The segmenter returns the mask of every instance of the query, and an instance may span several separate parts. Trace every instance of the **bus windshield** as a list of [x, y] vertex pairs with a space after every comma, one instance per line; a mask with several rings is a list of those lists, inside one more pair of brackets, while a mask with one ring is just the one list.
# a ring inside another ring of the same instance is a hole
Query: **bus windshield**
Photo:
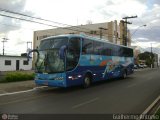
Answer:
[[38, 51], [39, 49], [39, 55], [37, 57], [36, 67], [36, 71], [39, 73], [54, 73], [63, 72], [65, 69], [65, 63], [64, 59], [61, 59], [59, 55], [59, 52], [61, 48], [62, 47], [66, 45], [67, 45], [68, 41], [68, 38], [66, 37], [62, 37], [58, 38], [49, 38], [42, 41], [41, 41]]

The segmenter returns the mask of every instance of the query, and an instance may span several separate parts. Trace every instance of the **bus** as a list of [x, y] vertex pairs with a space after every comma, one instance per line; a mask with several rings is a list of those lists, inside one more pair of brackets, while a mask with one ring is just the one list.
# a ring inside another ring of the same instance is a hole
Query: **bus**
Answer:
[[129, 75], [133, 73], [134, 62], [133, 53], [133, 49], [125, 46], [119, 45], [114, 44], [101, 39], [92, 37], [90, 36], [74, 34], [65, 35], [53, 36], [41, 40], [39, 47], [29, 52], [28, 57], [31, 52], [36, 52], [35, 73], [36, 73], [35, 77], [35, 81], [36, 85], [40, 85], [58, 87], [67, 87], [81, 85], [85, 87], [90, 87], [91, 83], [101, 81], [108, 80], [114, 78], [121, 78], [119, 77], [125, 78]]

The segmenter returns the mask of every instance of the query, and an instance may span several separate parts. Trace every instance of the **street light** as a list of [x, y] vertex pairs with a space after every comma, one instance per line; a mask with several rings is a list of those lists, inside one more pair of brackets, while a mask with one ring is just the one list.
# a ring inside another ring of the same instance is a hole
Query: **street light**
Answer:
[[148, 25], [145, 24], [136, 28], [136, 30], [130, 35], [133, 36], [135, 34], [140, 27], [146, 27]]

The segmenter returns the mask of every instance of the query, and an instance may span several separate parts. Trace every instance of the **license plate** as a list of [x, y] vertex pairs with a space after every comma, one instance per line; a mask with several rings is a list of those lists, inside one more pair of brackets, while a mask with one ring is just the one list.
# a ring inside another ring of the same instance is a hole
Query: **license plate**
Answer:
[[48, 81], [46, 81], [45, 80], [44, 85], [47, 85], [48, 87]]

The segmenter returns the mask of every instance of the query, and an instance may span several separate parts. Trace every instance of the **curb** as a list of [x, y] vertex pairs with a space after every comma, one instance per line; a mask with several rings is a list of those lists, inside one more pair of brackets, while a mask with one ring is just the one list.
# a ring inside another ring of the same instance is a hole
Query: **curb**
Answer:
[[151, 112], [155, 112], [153, 111], [155, 108], [155, 106], [156, 108], [159, 103], [160, 105], [160, 96], [158, 96], [154, 102], [141, 114], [155, 114]]
[[[158, 109], [159, 107], [160, 109], [160, 96], [158, 96], [151, 105], [147, 107], [147, 109], [140, 115], [150, 115], [155, 114], [155, 113]], [[142, 116], [139, 120], [143, 119]]]
[[42, 86], [40, 87], [35, 87], [32, 89], [27, 90], [23, 91], [20, 91], [8, 93], [4, 93], [0, 94], [0, 97], [5, 96], [17, 94], [29, 92], [36, 91], [34, 90], [46, 88], [48, 86]]
[[135, 72], [139, 72], [149, 70], [154, 70], [159, 68], [141, 68], [139, 69], [134, 69]]

